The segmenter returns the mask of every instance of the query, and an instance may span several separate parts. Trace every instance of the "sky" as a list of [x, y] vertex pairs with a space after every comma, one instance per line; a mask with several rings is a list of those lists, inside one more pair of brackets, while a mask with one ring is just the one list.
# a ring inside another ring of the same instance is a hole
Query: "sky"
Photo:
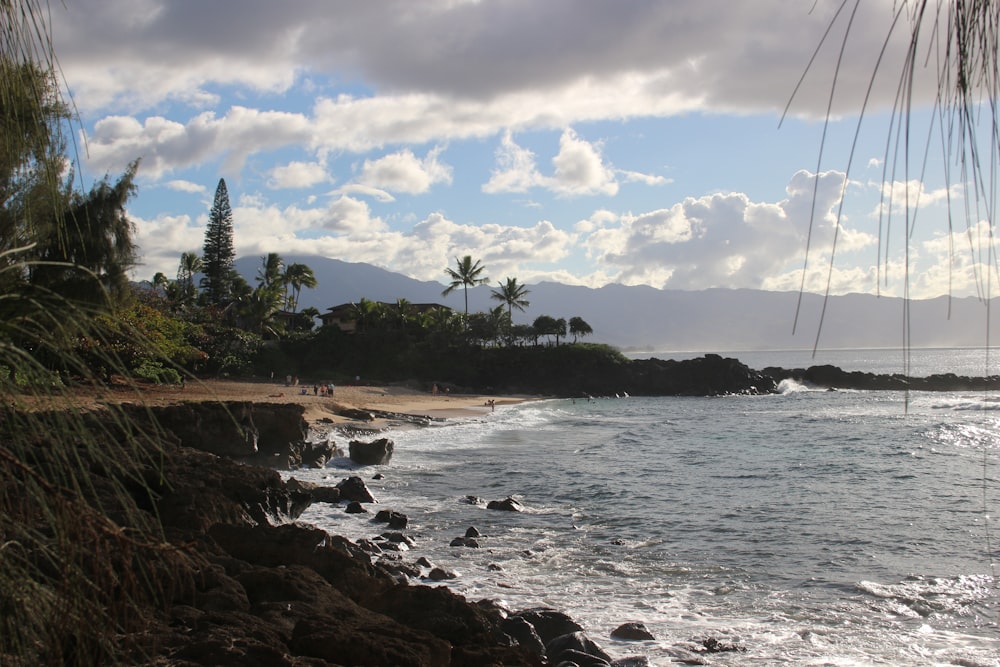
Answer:
[[934, 91], [932, 72], [919, 72], [914, 82], [911, 156], [902, 156], [891, 130], [907, 30], [891, 31], [895, 0], [704, 0], [373, 0], [362, 2], [323, 0], [66, 0], [51, 7], [55, 51], [79, 117], [81, 175], [85, 183], [118, 174], [139, 158], [138, 192], [127, 206], [143, 256], [134, 277], [176, 276], [180, 253], [200, 251], [216, 187], [225, 178], [231, 200], [237, 256], [317, 255], [374, 265], [421, 280], [448, 281], [444, 269], [466, 254], [482, 262], [493, 285], [511, 276], [526, 284], [550, 281], [597, 287], [612, 283], [690, 290], [715, 287], [873, 293], [923, 297], [981, 294], [983, 222], [956, 212], [951, 228], [948, 213], [963, 196], [963, 183], [945, 175], [941, 154], [924, 156]]

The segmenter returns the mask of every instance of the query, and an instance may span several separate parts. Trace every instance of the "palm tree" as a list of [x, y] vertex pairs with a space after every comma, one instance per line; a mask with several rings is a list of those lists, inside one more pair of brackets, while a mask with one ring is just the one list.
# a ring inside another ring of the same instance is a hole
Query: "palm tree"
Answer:
[[469, 254], [460, 259], [456, 257], [456, 269], [446, 268], [445, 271], [452, 281], [448, 287], [442, 292], [442, 296], [447, 296], [460, 286], [464, 289], [465, 299], [465, 314], [468, 318], [468, 287], [485, 284], [489, 281], [488, 277], [480, 276], [486, 268], [481, 266], [479, 260], [473, 261]]
[[262, 265], [258, 270], [257, 277], [258, 283], [265, 288], [273, 287], [281, 284], [282, 278], [282, 272], [284, 267], [284, 263], [279, 253], [270, 253], [265, 257], [261, 258]]
[[284, 274], [284, 280], [286, 285], [291, 287], [292, 293], [287, 302], [291, 312], [295, 313], [297, 310], [300, 292], [303, 287], [313, 289], [317, 287], [318, 283], [313, 271], [309, 266], [301, 263], [292, 263], [286, 267]]
[[187, 302], [193, 300], [195, 293], [194, 276], [202, 271], [203, 267], [203, 262], [200, 256], [195, 252], [184, 252], [181, 256], [177, 276], [178, 283], [180, 283], [180, 292], [181, 300]]
[[523, 285], [518, 283], [517, 278], [507, 277], [506, 283], [498, 282], [499, 289], [492, 291], [491, 298], [503, 302], [507, 304], [507, 310], [508, 320], [512, 320], [512, 308], [516, 307], [522, 312], [531, 304], [524, 297], [531, 292]]
[[268, 334], [277, 338], [280, 332], [273, 322], [274, 316], [280, 309], [282, 299], [282, 295], [276, 285], [267, 286], [261, 283], [247, 295], [240, 297], [239, 304], [239, 313], [244, 321], [244, 327], [256, 333], [263, 335]]

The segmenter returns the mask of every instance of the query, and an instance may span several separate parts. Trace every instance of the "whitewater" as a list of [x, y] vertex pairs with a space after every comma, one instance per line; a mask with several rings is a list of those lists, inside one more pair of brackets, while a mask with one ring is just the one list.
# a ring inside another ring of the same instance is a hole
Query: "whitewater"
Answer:
[[[415, 542], [405, 559], [424, 557], [459, 576], [442, 584], [473, 600], [490, 598], [513, 610], [546, 605], [569, 613], [613, 658], [645, 654], [653, 665], [678, 664], [711, 638], [740, 650], [700, 656], [714, 665], [1000, 665], [1000, 592], [997, 585], [998, 533], [987, 517], [997, 512], [1000, 441], [1000, 397], [989, 394], [825, 391], [784, 382], [778, 395], [686, 398], [609, 397], [532, 401], [475, 418], [391, 433], [396, 453], [388, 465], [359, 468], [341, 457], [322, 470], [294, 472], [299, 479], [332, 485], [347, 475], [361, 475], [380, 503], [373, 509], [394, 509], [410, 517], [405, 533]], [[371, 539], [386, 529], [366, 515], [346, 515], [343, 506], [314, 504], [301, 519], [351, 539]], [[941, 351], [921, 356], [933, 373], [982, 363], [982, 353]], [[624, 622], [642, 622], [656, 639], [642, 643], [611, 640], [610, 632]], [[893, 353], [855, 352], [845, 371], [892, 364]], [[485, 502], [510, 496], [524, 504], [525, 512], [486, 510]], [[481, 533], [480, 548], [449, 546], [471, 526]], [[757, 369], [781, 358], [778, 352], [742, 360]]]

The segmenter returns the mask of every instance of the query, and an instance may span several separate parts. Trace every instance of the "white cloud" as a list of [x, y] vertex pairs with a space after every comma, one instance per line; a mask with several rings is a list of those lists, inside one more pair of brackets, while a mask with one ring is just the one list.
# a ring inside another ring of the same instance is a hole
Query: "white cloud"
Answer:
[[617, 170], [617, 173], [623, 177], [626, 182], [636, 182], [651, 186], [656, 186], [668, 184], [674, 181], [671, 179], [658, 175], [648, 174], [632, 171], [622, 170]]
[[[571, 0], [456, 3], [444, 0], [415, 3], [402, 0], [330, 5], [319, 0], [302, 0], [293, 5], [253, 4], [220, 1], [191, 7], [161, 0], [138, 4], [125, 0], [85, 0], [53, 13], [62, 62], [82, 109], [111, 105], [149, 109], [167, 100], [196, 105], [213, 102], [219, 86], [239, 86], [262, 92], [284, 92], [306, 73], [313, 83], [323, 77], [367, 81], [381, 95], [420, 92], [442, 99], [494, 102], [532, 90], [541, 102], [547, 93], [559, 96], [568, 84], [604, 90], [598, 97], [618, 97], [619, 114], [646, 113], [653, 98], [673, 97], [675, 106], [708, 110], [780, 110], [834, 14], [836, 4], [790, 5], [782, 0], [761, 0], [745, 7], [725, 0], [680, 0], [672, 3], [580, 4]], [[840, 88], [857, 108], [892, 20], [892, 3], [861, 3], [839, 71]], [[822, 114], [834, 62], [846, 20], [842, 15], [792, 108]], [[898, 70], [905, 34], [897, 36], [881, 66], [891, 74]], [[875, 86], [873, 104], [891, 102], [895, 86]], [[573, 105], [581, 118], [595, 98], [587, 95]], [[634, 77], [635, 85], [621, 86], [626, 77]]]
[[141, 122], [133, 117], [113, 116], [99, 120], [87, 140], [88, 151], [87, 162], [95, 172], [118, 170], [138, 157], [142, 160], [143, 175], [150, 178], [159, 178], [175, 170], [223, 157], [225, 171], [232, 173], [239, 172], [248, 155], [265, 150], [305, 144], [310, 140], [309, 122], [302, 114], [283, 112], [264, 112], [244, 107], [232, 107], [224, 117], [218, 119], [212, 111], [199, 114], [185, 124], [157, 116], [150, 117]]
[[269, 170], [268, 186], [275, 189], [296, 188], [308, 188], [331, 180], [324, 164], [317, 162], [307, 162], [295, 161], [284, 165], [276, 166]]
[[[815, 185], [816, 189], [817, 217], [813, 224], [812, 254], [818, 257], [828, 257], [834, 224], [832, 211], [838, 202], [843, 182], [843, 174], [829, 172], [821, 175], [818, 183], [808, 172], [798, 172], [789, 182], [787, 199], [775, 203], [753, 202], [743, 193], [716, 194], [695, 198], [689, 197], [671, 207], [638, 215], [623, 215], [615, 222], [606, 213], [577, 226], [582, 230], [592, 230], [584, 241], [589, 256], [611, 271], [617, 269], [619, 281], [628, 284], [645, 284], [674, 289], [699, 289], [712, 286], [758, 288], [784, 272], [789, 264], [803, 261]], [[874, 244], [873, 236], [852, 231], [852, 248]]]
[[544, 177], [537, 171], [534, 153], [528, 149], [523, 148], [515, 143], [511, 134], [508, 130], [503, 135], [496, 152], [496, 159], [499, 167], [494, 171], [489, 181], [481, 188], [486, 193], [514, 192], [524, 192], [543, 183]]
[[579, 138], [574, 131], [567, 129], [561, 137], [559, 153], [553, 158], [554, 172], [551, 182], [551, 188], [559, 194], [568, 196], [596, 194], [615, 195], [618, 191], [618, 184], [615, 178], [614, 170], [605, 166], [598, 147]]
[[408, 149], [372, 160], [365, 160], [357, 180], [360, 185], [376, 189], [412, 194], [420, 194], [428, 192], [435, 183], [452, 183], [452, 168], [437, 159], [444, 148], [439, 147], [430, 151], [424, 159], [419, 159]]
[[204, 185], [195, 183], [185, 180], [176, 179], [165, 182], [164, 186], [172, 190], [183, 192], [199, 194], [203, 194], [207, 192], [207, 189]]
[[[900, 250], [887, 259], [875, 257], [876, 235], [842, 224], [835, 264], [829, 266], [835, 212], [843, 185], [843, 173], [824, 172], [818, 180], [803, 170], [790, 178], [786, 198], [775, 202], [754, 202], [744, 193], [721, 193], [686, 199], [664, 208], [632, 215], [602, 208], [577, 223], [571, 233], [544, 219], [527, 226], [459, 223], [440, 213], [430, 214], [408, 229], [393, 228], [373, 213], [365, 201], [342, 195], [322, 207], [272, 206], [258, 193], [244, 194], [234, 212], [237, 253], [242, 256], [269, 252], [315, 254], [375, 264], [422, 280], [442, 280], [442, 269], [456, 257], [471, 253], [488, 265], [492, 280], [515, 275], [523, 282], [547, 279], [595, 287], [613, 282], [695, 290], [710, 286], [799, 290], [814, 186], [818, 204], [804, 286], [807, 291], [825, 291], [827, 283], [834, 294], [881, 290], [882, 294], [901, 295], [906, 274]], [[988, 225], [982, 223], [969, 230], [956, 230], [950, 239], [943, 233], [910, 249], [910, 295], [920, 298], [940, 295], [950, 282], [954, 294], [981, 293], [987, 270]], [[161, 271], [173, 276], [180, 253], [201, 248], [206, 220], [203, 214], [196, 222], [185, 216], [164, 216], [151, 220], [137, 220], [138, 240], [146, 257], [142, 277]], [[859, 253], [869, 256], [867, 263], [844, 259]], [[572, 260], [585, 252], [589, 261]]]
[[565, 129], [560, 137], [559, 152], [552, 158], [553, 172], [549, 177], [538, 170], [534, 153], [516, 144], [510, 132], [505, 132], [496, 153], [497, 165], [489, 180], [481, 189], [486, 193], [525, 192], [533, 188], [544, 188], [560, 196], [617, 195], [619, 188], [617, 174], [624, 173], [629, 180], [657, 184], [663, 181], [633, 172], [619, 172], [605, 164], [599, 146], [582, 139], [571, 129]]

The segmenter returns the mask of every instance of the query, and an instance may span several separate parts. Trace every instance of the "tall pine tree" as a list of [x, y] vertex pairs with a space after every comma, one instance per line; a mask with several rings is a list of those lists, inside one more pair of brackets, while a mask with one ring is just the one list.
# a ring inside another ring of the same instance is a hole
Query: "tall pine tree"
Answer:
[[216, 191], [207, 226], [202, 258], [204, 275], [201, 284], [208, 302], [215, 305], [224, 305], [232, 299], [232, 274], [235, 255], [233, 240], [233, 227], [232, 214], [227, 187], [224, 179], [220, 179]]

